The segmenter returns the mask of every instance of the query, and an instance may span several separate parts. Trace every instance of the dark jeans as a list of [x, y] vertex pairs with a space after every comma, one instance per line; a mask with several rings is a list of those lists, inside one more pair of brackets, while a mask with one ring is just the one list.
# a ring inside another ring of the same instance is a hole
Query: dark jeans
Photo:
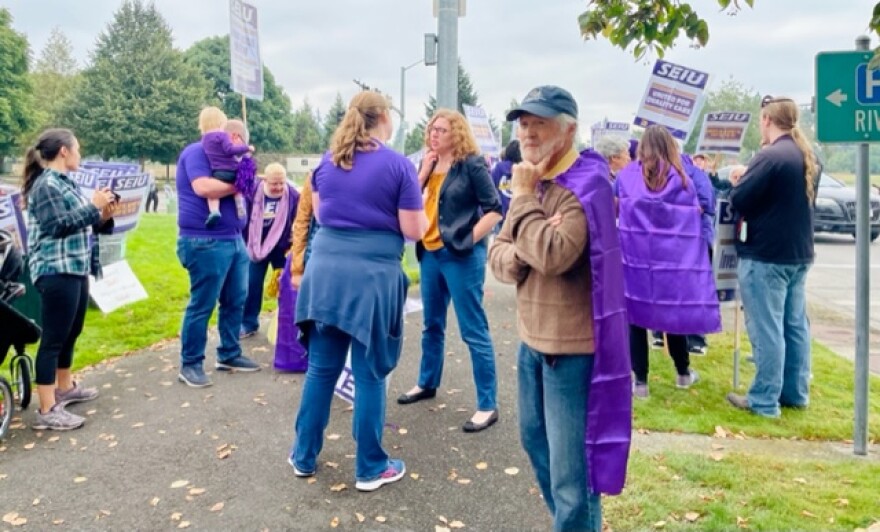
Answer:
[[[630, 324], [630, 345], [632, 368], [638, 383], [646, 383], [649, 371], [648, 344], [646, 329]], [[689, 374], [689, 357], [687, 336], [666, 334], [666, 342], [670, 355], [674, 362], [678, 375], [685, 376]]]
[[276, 248], [265, 258], [259, 262], [250, 261], [248, 268], [248, 290], [244, 308], [242, 323], [242, 332], [258, 331], [259, 327], [259, 315], [261, 311], [266, 273], [271, 264], [273, 271], [283, 268], [286, 262], [284, 253], [280, 248]]
[[152, 191], [148, 194], [146, 204], [146, 209], [145, 207], [146, 212], [150, 212], [150, 208], [152, 204], [152, 212], [157, 212], [158, 206], [158, 191]]
[[56, 369], [69, 369], [72, 364], [75, 342], [82, 331], [89, 298], [89, 281], [87, 277], [71, 275], [47, 275], [39, 278], [35, 285], [40, 295], [42, 306], [41, 314], [43, 331], [41, 340], [36, 356], [36, 381], [38, 385], [52, 385], [56, 383]]

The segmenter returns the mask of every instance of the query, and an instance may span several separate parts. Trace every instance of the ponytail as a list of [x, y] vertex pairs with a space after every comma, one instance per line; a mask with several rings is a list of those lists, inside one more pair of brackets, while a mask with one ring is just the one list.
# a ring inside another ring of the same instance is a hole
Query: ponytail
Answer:
[[27, 201], [28, 195], [37, 177], [45, 170], [38, 151], [34, 146], [27, 149], [25, 156], [25, 164], [22, 179], [22, 193], [21, 200], [23, 209], [27, 208]]
[[347, 170], [352, 170], [354, 154], [357, 151], [369, 151], [377, 148], [376, 143], [370, 135], [370, 131], [377, 127], [382, 114], [389, 109], [388, 99], [380, 93], [373, 91], [363, 91], [353, 98], [345, 114], [331, 139], [330, 150], [332, 154], [332, 161], [335, 166]]
[[799, 127], [796, 126], [790, 130], [792, 138], [802, 153], [804, 158], [806, 194], [808, 201], [812, 204], [815, 198], [814, 179], [818, 179], [818, 166], [816, 162], [815, 156], [809, 143]]

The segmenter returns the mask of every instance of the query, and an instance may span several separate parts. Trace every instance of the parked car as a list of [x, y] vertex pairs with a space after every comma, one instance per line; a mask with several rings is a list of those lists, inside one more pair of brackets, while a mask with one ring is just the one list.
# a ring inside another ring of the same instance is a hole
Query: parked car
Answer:
[[[856, 189], [845, 184], [826, 173], [821, 173], [815, 204], [814, 225], [814, 232], [849, 234], [855, 237], [856, 206]], [[880, 235], [880, 191], [873, 186], [870, 191], [870, 222], [871, 226], [870, 241], [875, 241]], [[726, 166], [718, 170], [719, 179], [728, 180], [733, 166]]]
[[[856, 190], [823, 172], [820, 176], [814, 219], [814, 231], [819, 232], [825, 232], [855, 235], [856, 209]], [[873, 187], [870, 192], [870, 222], [871, 228], [870, 239], [873, 243], [880, 235], [880, 195]]]

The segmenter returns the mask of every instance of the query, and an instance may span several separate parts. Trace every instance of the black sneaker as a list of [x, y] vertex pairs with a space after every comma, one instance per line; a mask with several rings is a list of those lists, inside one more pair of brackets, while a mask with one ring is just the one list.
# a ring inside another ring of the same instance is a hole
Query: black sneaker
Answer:
[[205, 373], [201, 364], [194, 364], [192, 365], [185, 365], [181, 366], [178, 377], [179, 381], [184, 383], [190, 387], [199, 388], [207, 387], [212, 385], [212, 383]]
[[224, 361], [216, 361], [215, 368], [219, 371], [228, 371], [251, 372], [255, 372], [261, 369], [257, 363], [243, 355], [240, 355]]

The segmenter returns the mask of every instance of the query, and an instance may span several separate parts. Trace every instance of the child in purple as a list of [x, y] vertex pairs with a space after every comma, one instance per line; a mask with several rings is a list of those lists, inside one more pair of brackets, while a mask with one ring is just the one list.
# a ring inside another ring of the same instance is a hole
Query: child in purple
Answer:
[[[212, 177], [230, 183], [235, 183], [240, 159], [247, 154], [254, 151], [254, 146], [234, 145], [225, 129], [227, 118], [224, 112], [216, 107], [211, 106], [203, 109], [199, 116], [199, 127], [202, 134], [201, 144], [210, 164]], [[216, 199], [208, 199], [209, 214], [205, 222], [206, 227], [211, 227], [220, 220], [220, 201]], [[241, 201], [238, 197], [237, 203]]]

